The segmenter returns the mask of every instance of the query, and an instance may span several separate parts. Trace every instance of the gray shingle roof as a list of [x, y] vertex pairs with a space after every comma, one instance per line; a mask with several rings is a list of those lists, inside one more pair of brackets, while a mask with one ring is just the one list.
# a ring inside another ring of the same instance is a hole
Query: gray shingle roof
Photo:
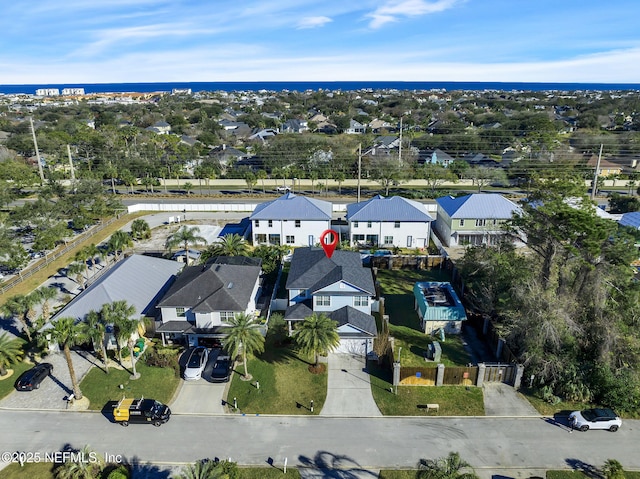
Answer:
[[135, 307], [135, 315], [139, 317], [146, 314], [151, 314], [158, 295], [165, 290], [184, 266], [184, 263], [154, 257], [138, 255], [132, 255], [115, 265], [106, 273], [54, 316], [52, 322], [61, 317], [73, 317], [81, 321], [92, 310], [100, 310], [103, 304], [110, 303], [117, 300], [125, 300], [131, 305]]
[[263, 203], [257, 206], [250, 217], [250, 220], [319, 220], [330, 221], [332, 216], [332, 204], [329, 202], [296, 195], [292, 193], [288, 193], [272, 201]]
[[512, 213], [521, 210], [516, 204], [504, 197], [498, 194], [484, 193], [478, 193], [455, 198], [448, 196], [437, 198], [436, 201], [451, 218], [472, 219], [508, 219], [512, 217]]
[[419, 202], [396, 196], [386, 198], [380, 195], [378, 195], [367, 201], [347, 205], [347, 213], [346, 217], [347, 221], [375, 221], [430, 222], [434, 220], [426, 211], [425, 206]]
[[359, 252], [335, 250], [331, 258], [327, 258], [323, 249], [317, 248], [295, 248], [286, 285], [286, 289], [307, 289], [313, 292], [340, 281], [344, 282], [353, 286], [372, 296], [376, 293], [370, 268], [363, 267]]
[[212, 262], [204, 266], [200, 265], [186, 268], [161, 301], [159, 307], [183, 307], [188, 308], [197, 313], [208, 313], [214, 311], [244, 311], [248, 306], [254, 286], [259, 278], [261, 267], [253, 265], [219, 264]]
[[371, 336], [377, 336], [377, 330], [374, 317], [350, 306], [345, 306], [343, 307], [328, 314], [328, 315], [332, 320], [337, 321], [339, 327], [348, 324], [357, 329]]

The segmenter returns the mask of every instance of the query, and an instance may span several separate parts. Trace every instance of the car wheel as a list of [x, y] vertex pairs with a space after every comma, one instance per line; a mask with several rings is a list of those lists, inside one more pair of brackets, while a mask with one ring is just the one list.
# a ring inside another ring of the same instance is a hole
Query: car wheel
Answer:
[[122, 421], [120, 422], [121, 426], [126, 427], [130, 424], [129, 423], [128, 421]]
[[39, 389], [40, 385], [40, 383], [36, 383], [34, 386], [35, 389]]
[[612, 425], [609, 429], [610, 432], [616, 432], [619, 428], [620, 427], [616, 425]]
[[585, 432], [589, 430], [589, 426], [588, 425], [584, 425], [579, 428], [580, 431]]
[[162, 424], [162, 422], [158, 420], [157, 420], [153, 422], [153, 425], [156, 427], [160, 427]]

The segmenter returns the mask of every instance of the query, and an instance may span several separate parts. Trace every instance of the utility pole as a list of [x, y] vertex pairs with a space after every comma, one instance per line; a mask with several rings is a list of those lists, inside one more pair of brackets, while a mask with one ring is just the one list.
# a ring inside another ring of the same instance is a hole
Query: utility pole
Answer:
[[403, 124], [403, 119], [401, 116], [400, 121], [400, 125], [399, 144], [399, 152], [398, 156], [399, 164], [402, 165], [402, 144]]
[[358, 153], [358, 168], [357, 189], [357, 200], [358, 204], [360, 202], [361, 184], [360, 185], [361, 177], [361, 162], [362, 156], [361, 147], [361, 143], [359, 144]]
[[72, 157], [71, 153], [70, 146], [71, 145], [67, 144], [67, 149], [68, 157], [70, 165], [70, 170], [71, 180], [74, 181], [75, 179], [75, 175]]
[[35, 131], [32, 117], [29, 117], [32, 134], [34, 145], [36, 156], [39, 172], [40, 177], [42, 186], [44, 183], [44, 175], [40, 157]]
[[603, 144], [601, 144], [598, 157], [594, 176], [592, 188], [591, 193], [591, 199], [594, 200], [596, 195], [597, 189], [597, 182], [599, 174], [599, 170], [600, 166], [602, 153], [603, 149]]

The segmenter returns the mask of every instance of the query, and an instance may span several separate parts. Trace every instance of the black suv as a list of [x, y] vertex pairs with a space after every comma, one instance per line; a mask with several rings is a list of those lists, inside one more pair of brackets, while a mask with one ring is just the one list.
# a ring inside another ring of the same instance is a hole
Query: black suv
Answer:
[[40, 363], [31, 369], [23, 373], [18, 379], [15, 384], [15, 388], [20, 391], [31, 391], [39, 388], [42, 381], [53, 372], [53, 366], [49, 363]]

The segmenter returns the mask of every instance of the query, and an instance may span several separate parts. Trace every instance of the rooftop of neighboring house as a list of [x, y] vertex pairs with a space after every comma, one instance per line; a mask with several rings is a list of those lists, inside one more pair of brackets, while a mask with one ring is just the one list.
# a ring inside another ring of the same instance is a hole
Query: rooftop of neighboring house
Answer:
[[448, 196], [437, 198], [436, 201], [441, 208], [452, 218], [469, 219], [475, 218], [496, 219], [508, 219], [512, 217], [512, 213], [520, 209], [518, 205], [499, 194], [491, 193], [476, 193], [458, 197]]
[[159, 307], [182, 307], [189, 308], [196, 313], [209, 313], [213, 311], [242, 311], [246, 309], [251, 297], [255, 285], [261, 273], [260, 258], [230, 257], [220, 256], [202, 265], [186, 267], [160, 302]]
[[258, 205], [250, 216], [250, 220], [307, 220], [330, 221], [332, 216], [332, 203], [325, 201], [296, 195], [293, 193], [287, 193], [282, 196], [274, 200]]
[[313, 293], [323, 288], [341, 281], [361, 290], [371, 296], [375, 295], [375, 290], [371, 269], [363, 267], [360, 253], [350, 251], [336, 250], [329, 259], [323, 249], [313, 247], [295, 248], [293, 255], [290, 269], [286, 284], [286, 289], [302, 289], [309, 290]]
[[346, 219], [349, 221], [375, 221], [430, 222], [434, 220], [427, 212], [425, 206], [421, 203], [398, 196], [388, 197], [377, 195], [367, 201], [347, 205], [347, 212]]

